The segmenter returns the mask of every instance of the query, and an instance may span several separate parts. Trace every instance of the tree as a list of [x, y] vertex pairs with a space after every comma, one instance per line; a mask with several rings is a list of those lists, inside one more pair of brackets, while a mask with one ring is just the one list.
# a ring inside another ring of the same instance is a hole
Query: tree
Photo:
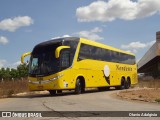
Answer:
[[5, 70], [5, 68], [1, 68], [0, 71], [0, 77], [1, 79], [4, 78]]
[[18, 78], [19, 76], [19, 74], [17, 70], [12, 68], [10, 72], [11, 77], [14, 78]]
[[25, 62], [25, 64], [20, 64], [17, 68], [18, 73], [18, 77], [27, 77], [28, 75], [28, 66]]
[[1, 68], [0, 73], [0, 78], [3, 79], [1, 78], [8, 79], [11, 77], [10, 72], [10, 68], [6, 68], [5, 70], [5, 68]]
[[13, 69], [12, 67], [12, 69], [8, 68], [1, 68], [0, 71], [0, 79], [3, 79], [1, 78], [5, 79], [20, 78], [27, 77], [28, 75], [28, 65], [26, 64], [19, 64], [21, 65], [17, 66], [17, 69]]
[[10, 79], [11, 77], [10, 72], [10, 68], [6, 68], [5, 72], [4, 73], [4, 78], [6, 79]]
[[0, 71], [0, 79], [2, 79], [3, 73], [1, 68]]

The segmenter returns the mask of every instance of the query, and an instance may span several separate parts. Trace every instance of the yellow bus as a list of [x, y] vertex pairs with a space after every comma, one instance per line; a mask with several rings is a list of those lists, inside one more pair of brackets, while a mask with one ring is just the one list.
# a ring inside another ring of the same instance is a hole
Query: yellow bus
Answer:
[[110, 87], [114, 87], [118, 89], [129, 89], [130, 85], [138, 83], [137, 76], [137, 67], [134, 54], [127, 52], [121, 50], [113, 47], [96, 42], [82, 38], [72, 37], [67, 37], [65, 38], [60, 38], [44, 42], [39, 44], [35, 46], [32, 52], [24, 53], [21, 57], [21, 62], [24, 63], [24, 57], [30, 55], [31, 55], [29, 63], [29, 89], [34, 91], [39, 90], [48, 90], [51, 95], [62, 92], [62, 90], [75, 90], [75, 93], [78, 94], [85, 92], [85, 88], [90, 88], [95, 87], [101, 90], [106, 90]]

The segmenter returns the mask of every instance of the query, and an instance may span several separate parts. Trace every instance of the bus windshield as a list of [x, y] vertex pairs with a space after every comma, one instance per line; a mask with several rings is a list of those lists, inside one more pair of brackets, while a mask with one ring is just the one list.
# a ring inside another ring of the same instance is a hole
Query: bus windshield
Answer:
[[32, 75], [47, 75], [55, 73], [59, 71], [60, 67], [60, 63], [59, 59], [56, 59], [54, 53], [55, 53], [55, 49], [60, 45], [58, 44], [51, 44], [53, 45], [42, 46], [38, 47], [33, 50], [32, 55], [30, 60], [29, 69], [29, 74]]
[[[53, 74], [63, 70], [71, 66], [73, 61], [76, 49], [78, 44], [78, 40], [72, 41], [72, 40], [70, 41], [63, 41], [55, 42], [47, 44], [42, 44], [38, 45], [33, 49], [32, 54], [30, 59], [29, 68], [29, 75], [34, 77], [38, 75], [40, 76], [44, 76]], [[65, 49], [61, 51], [60, 56], [59, 58], [55, 58], [55, 51], [57, 47], [62, 46], [60, 45], [70, 46], [70, 48], [69, 50], [65, 50]]]

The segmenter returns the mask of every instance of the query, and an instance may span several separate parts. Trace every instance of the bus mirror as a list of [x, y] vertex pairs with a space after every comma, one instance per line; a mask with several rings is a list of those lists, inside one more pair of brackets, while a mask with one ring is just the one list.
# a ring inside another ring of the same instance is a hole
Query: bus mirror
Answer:
[[84, 60], [84, 58], [79, 56], [78, 59], [78, 61]]
[[61, 50], [64, 49], [69, 49], [71, 47], [69, 46], [60, 46], [56, 48], [55, 53], [55, 57], [58, 58], [59, 58]]
[[22, 54], [21, 58], [21, 62], [23, 65], [24, 61], [24, 57], [31, 55], [31, 52], [27, 52], [27, 53]]

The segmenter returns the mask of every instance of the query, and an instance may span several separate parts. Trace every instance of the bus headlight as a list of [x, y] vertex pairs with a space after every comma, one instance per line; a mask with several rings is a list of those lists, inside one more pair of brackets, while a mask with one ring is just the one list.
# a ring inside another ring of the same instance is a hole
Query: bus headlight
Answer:
[[51, 82], [60, 78], [64, 75], [62, 74], [60, 75], [55, 77], [48, 80], [37, 81], [33, 81], [29, 80], [28, 82], [32, 84], [43, 84]]
[[52, 81], [56, 80], [62, 77], [64, 75], [62, 74], [60, 75], [55, 77], [51, 79], [48, 80]]

